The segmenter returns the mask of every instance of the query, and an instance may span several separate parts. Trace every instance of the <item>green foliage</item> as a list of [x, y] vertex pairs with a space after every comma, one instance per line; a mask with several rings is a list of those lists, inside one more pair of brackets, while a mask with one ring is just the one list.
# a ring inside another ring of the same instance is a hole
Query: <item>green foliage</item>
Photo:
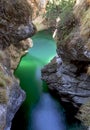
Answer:
[[49, 0], [49, 2], [46, 9], [46, 18], [47, 18], [49, 23], [51, 24], [51, 23], [55, 24], [56, 22], [56, 20], [59, 16], [60, 20], [60, 24], [63, 24], [65, 19], [69, 16], [67, 15], [73, 15], [69, 13], [73, 12], [72, 11], [75, 1], [76, 0]]
[[67, 43], [65, 42], [69, 42], [70, 38], [69, 39], [69, 35], [72, 31], [75, 26], [75, 24], [76, 20], [74, 15], [73, 12], [73, 7], [75, 3], [75, 0], [51, 0], [53, 1], [49, 0], [49, 2], [46, 9], [46, 16], [49, 26], [53, 27], [57, 30], [55, 30], [53, 36], [57, 41], [57, 45]]

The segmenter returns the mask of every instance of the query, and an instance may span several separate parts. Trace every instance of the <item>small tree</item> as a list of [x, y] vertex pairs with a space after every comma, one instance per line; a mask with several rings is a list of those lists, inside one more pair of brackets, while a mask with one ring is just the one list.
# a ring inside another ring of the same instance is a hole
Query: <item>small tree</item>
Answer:
[[46, 17], [48, 21], [49, 25], [51, 25], [55, 26], [57, 18], [61, 19], [60, 20], [60, 24], [61, 22], [63, 25], [64, 20], [68, 17], [66, 16], [72, 12], [75, 1], [76, 0], [49, 0], [49, 1], [46, 8]]

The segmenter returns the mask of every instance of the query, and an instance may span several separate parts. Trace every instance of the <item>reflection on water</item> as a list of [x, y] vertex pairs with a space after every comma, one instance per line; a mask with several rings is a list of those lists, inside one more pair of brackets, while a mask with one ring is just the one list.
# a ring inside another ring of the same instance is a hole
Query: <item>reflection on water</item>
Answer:
[[62, 108], [60, 108], [60, 105], [47, 93], [43, 93], [41, 96], [39, 101], [35, 108], [32, 110], [31, 119], [31, 126], [29, 126], [29, 130], [66, 130], [65, 125], [64, 114], [61, 112]]

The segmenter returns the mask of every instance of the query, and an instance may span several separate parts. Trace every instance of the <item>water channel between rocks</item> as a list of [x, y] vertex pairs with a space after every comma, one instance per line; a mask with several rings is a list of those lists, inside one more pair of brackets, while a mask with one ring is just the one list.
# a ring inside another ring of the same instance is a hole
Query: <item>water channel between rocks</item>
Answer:
[[11, 130], [81, 130], [81, 129], [78, 125], [74, 124], [73, 125], [68, 127], [65, 117], [65, 111], [59, 103], [49, 94], [48, 89], [46, 83], [41, 80], [41, 68], [45, 65], [50, 62], [50, 61], [56, 54], [56, 46], [55, 42], [52, 37], [51, 33], [48, 31], [41, 31], [43, 32], [39, 32], [33, 37], [32, 37], [34, 44], [34, 45], [29, 51], [27, 55], [23, 57], [16, 71], [15, 72], [16, 78], [17, 76], [20, 80], [20, 84], [23, 90], [24, 89], [26, 93], [26, 99], [25, 101], [19, 110], [16, 114], [14, 119], [13, 122]]

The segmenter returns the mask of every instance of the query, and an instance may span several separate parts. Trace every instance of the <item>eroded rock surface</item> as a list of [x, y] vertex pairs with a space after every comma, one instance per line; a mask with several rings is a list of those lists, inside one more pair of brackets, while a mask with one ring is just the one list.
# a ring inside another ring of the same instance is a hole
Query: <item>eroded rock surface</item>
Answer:
[[35, 32], [36, 30], [34, 26], [31, 21], [32, 14], [32, 10], [29, 4], [24, 0], [0, 0], [0, 130], [10, 130], [11, 124], [11, 122], [15, 114], [24, 100], [25, 100], [25, 93], [20, 87], [18, 79], [15, 78], [13, 72], [16, 68], [19, 63], [21, 56], [25, 54], [28, 48], [32, 46], [32, 42], [30, 39], [26, 39], [32, 36]]
[[33, 16], [32, 14], [33, 19], [34, 19], [41, 14], [45, 13], [46, 7], [47, 4], [49, 0], [27, 0], [27, 1], [31, 6], [33, 10]]
[[[76, 107], [76, 111], [74, 114], [77, 112], [81, 105], [87, 103], [85, 102], [90, 101], [90, 71], [89, 67], [90, 63], [90, 1], [88, 0], [83, 0], [81, 1], [77, 0], [75, 7], [74, 5], [73, 15], [68, 18], [70, 19], [67, 18], [65, 22], [63, 28], [62, 25], [58, 27], [57, 38], [57, 50], [58, 56], [54, 58], [51, 62], [42, 69], [42, 79], [46, 81], [50, 90], [57, 93], [58, 94], [58, 98], [63, 102], [63, 104], [68, 110], [70, 112], [74, 110], [72, 106], [74, 106], [75, 109]], [[89, 110], [90, 112], [90, 108], [89, 106]]]
[[[47, 83], [50, 89], [54, 91], [54, 90], [60, 95], [60, 99], [64, 102], [69, 102], [73, 104], [76, 108], [80, 106], [82, 104], [89, 100], [90, 96], [90, 87], [89, 89], [90, 83], [90, 76], [88, 74], [84, 73], [83, 73], [79, 75], [78, 75], [77, 71], [78, 67], [73, 64], [71, 64], [67, 62], [62, 62], [60, 58], [55, 57], [53, 62], [53, 60], [52, 59], [51, 63], [44, 67], [44, 69], [42, 71], [43, 75], [42, 79], [44, 79]], [[61, 62], [59, 64], [57, 61], [57, 60]]]

